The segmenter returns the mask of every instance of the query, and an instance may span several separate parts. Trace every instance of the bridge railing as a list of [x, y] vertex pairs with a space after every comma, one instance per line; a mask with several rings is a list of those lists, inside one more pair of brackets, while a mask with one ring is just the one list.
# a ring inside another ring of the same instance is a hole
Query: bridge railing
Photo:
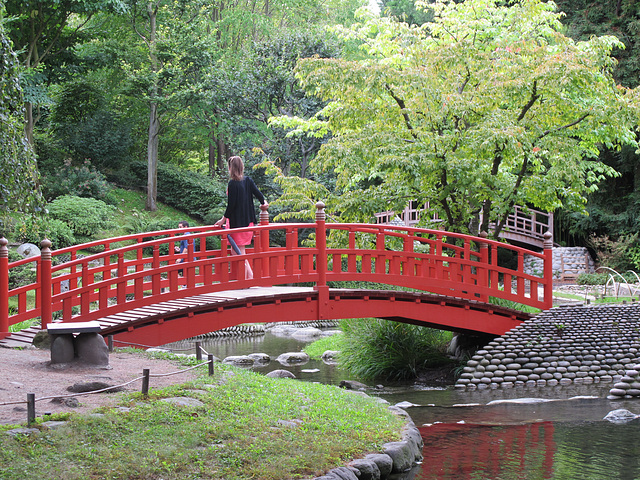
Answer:
[[[244, 256], [231, 255], [226, 231], [212, 226], [190, 227], [188, 236], [180, 229], [130, 235], [52, 251], [48, 240], [42, 241], [42, 255], [8, 264], [7, 239], [0, 239], [0, 337], [7, 337], [10, 324], [40, 317], [43, 328], [51, 321], [88, 321], [142, 307], [153, 309], [152, 304], [198, 294], [260, 286], [269, 286], [312, 282], [319, 293], [319, 302], [327, 302], [329, 282], [350, 281], [373, 282], [486, 302], [493, 296], [543, 309], [551, 307], [551, 239], [543, 254], [485, 239], [442, 231], [400, 226], [361, 224], [326, 224], [323, 204], [319, 202], [315, 223], [269, 224], [267, 209], [262, 210], [260, 225], [236, 230], [253, 232], [254, 243]], [[9, 289], [9, 278], [18, 267], [34, 268], [37, 277], [33, 283]], [[525, 273], [524, 253], [544, 259], [544, 271], [537, 274]], [[189, 246], [187, 254], [176, 254], [174, 247], [181, 239], [187, 239]], [[245, 278], [245, 262], [251, 267], [252, 278]], [[515, 262], [511, 266], [501, 259], [508, 255]], [[272, 245], [272, 239], [284, 239], [284, 245]]]

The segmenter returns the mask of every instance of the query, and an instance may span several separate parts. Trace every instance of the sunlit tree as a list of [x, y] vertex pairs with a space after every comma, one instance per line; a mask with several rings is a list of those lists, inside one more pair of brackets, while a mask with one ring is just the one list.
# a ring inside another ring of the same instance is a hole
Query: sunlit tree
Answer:
[[[551, 2], [524, 0], [509, 2], [469, 0], [462, 3], [440, 0], [424, 4], [433, 11], [434, 21], [419, 27], [369, 15], [362, 23], [342, 31], [343, 37], [362, 42], [363, 59], [304, 59], [299, 62], [296, 73], [307, 91], [330, 103], [310, 121], [281, 117], [273, 123], [320, 135], [331, 132], [332, 138], [324, 144], [313, 164], [315, 171], [332, 170], [338, 173], [338, 189], [327, 203], [344, 220], [369, 220], [374, 212], [392, 209], [401, 210], [410, 199], [426, 204], [453, 230], [477, 232], [478, 228], [498, 235], [515, 203], [553, 212], [561, 206], [573, 210], [584, 210], [585, 198], [603, 178], [617, 173], [597, 160], [601, 145], [616, 148], [624, 144], [637, 147], [634, 129], [639, 122], [638, 91], [617, 86], [611, 75], [615, 60], [611, 56], [612, 48], [624, 46], [613, 36], [594, 37], [587, 41], [575, 41], [563, 35], [559, 16]], [[287, 196], [295, 202], [304, 195], [299, 182], [280, 179]]]

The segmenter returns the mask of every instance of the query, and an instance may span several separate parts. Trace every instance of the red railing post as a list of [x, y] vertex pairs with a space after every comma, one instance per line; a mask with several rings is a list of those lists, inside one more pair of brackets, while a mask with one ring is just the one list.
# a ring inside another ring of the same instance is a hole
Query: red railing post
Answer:
[[9, 284], [8, 251], [8, 240], [3, 237], [0, 240], [0, 339], [6, 338], [9, 334]]
[[46, 237], [41, 243], [41, 260], [39, 264], [40, 270], [41, 319], [41, 329], [46, 329], [49, 322], [51, 324], [52, 316], [52, 291], [51, 287], [52, 283], [51, 274], [51, 259], [52, 257], [50, 248], [52, 244]]
[[[479, 241], [480, 262], [481, 266], [477, 267], [478, 283], [480, 287], [489, 287], [489, 252], [488, 243], [484, 241]], [[488, 304], [489, 294], [480, 294], [479, 300]], [[483, 231], [478, 234], [482, 240], [486, 240], [488, 236], [487, 232]]]
[[[255, 249], [260, 252], [267, 252], [270, 246], [270, 234], [269, 229], [261, 229], [259, 240], [259, 248]], [[261, 203], [260, 208], [259, 221], [260, 225], [265, 226], [269, 224], [269, 220], [268, 205]], [[260, 271], [260, 276], [265, 277], [269, 274], [269, 270], [267, 261], [264, 256], [256, 260], [259, 264], [255, 270]], [[255, 247], [258, 247], [257, 243]]]
[[549, 309], [553, 307], [553, 236], [551, 232], [547, 231], [544, 235], [544, 277], [545, 281], [544, 294], [544, 301], [545, 309]]
[[325, 310], [328, 306], [329, 298], [329, 290], [326, 281], [327, 260], [326, 237], [326, 221], [325, 204], [320, 201], [316, 203], [316, 267], [318, 278], [315, 288], [318, 292], [318, 318], [322, 319], [326, 318]]

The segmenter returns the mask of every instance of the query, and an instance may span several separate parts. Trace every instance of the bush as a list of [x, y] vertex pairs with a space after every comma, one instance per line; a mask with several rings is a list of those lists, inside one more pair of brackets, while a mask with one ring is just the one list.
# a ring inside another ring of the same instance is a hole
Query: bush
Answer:
[[445, 354], [446, 348], [452, 337], [452, 333], [424, 327], [379, 319], [357, 319], [341, 322], [341, 328], [345, 336], [340, 357], [341, 366], [358, 376], [367, 379], [388, 379], [397, 380], [415, 378], [422, 368], [445, 365], [449, 360]]
[[[211, 211], [226, 205], [226, 183], [195, 172], [184, 170], [169, 164], [159, 163], [158, 168], [158, 200], [192, 216], [204, 219]], [[146, 184], [147, 176], [147, 164], [143, 162], [132, 162], [129, 168], [137, 180], [136, 186], [143, 189]]]
[[609, 275], [605, 273], [583, 273], [578, 275], [576, 281], [578, 285], [604, 285], [608, 281]]
[[17, 241], [24, 243], [32, 243], [40, 247], [41, 241], [46, 238], [51, 241], [53, 250], [62, 248], [76, 244], [76, 239], [73, 231], [69, 225], [63, 221], [45, 216], [23, 216], [14, 227], [14, 236]]
[[601, 266], [608, 267], [621, 273], [638, 267], [638, 238], [638, 234], [622, 235], [614, 239], [606, 235], [599, 236], [593, 235], [589, 237], [588, 244], [595, 250], [597, 260]]
[[[9, 289], [13, 289], [17, 287], [34, 283], [36, 280], [36, 272], [34, 268], [34, 263], [30, 263], [17, 267], [10, 269], [9, 282]], [[9, 262], [14, 262], [22, 259], [23, 257], [14, 250], [10, 248], [9, 253]]]
[[74, 166], [66, 163], [64, 167], [55, 173], [43, 177], [43, 191], [46, 198], [53, 199], [63, 195], [71, 195], [79, 197], [94, 198], [102, 200], [108, 203], [113, 203], [113, 199], [112, 194], [113, 188], [107, 181], [105, 176], [93, 167], [89, 161], [85, 161], [81, 166]]
[[117, 208], [102, 201], [91, 198], [82, 198], [77, 196], [65, 195], [57, 198], [48, 205], [50, 215], [55, 219], [65, 222], [73, 231], [78, 240], [83, 240], [95, 237], [96, 233], [113, 226], [111, 218]]

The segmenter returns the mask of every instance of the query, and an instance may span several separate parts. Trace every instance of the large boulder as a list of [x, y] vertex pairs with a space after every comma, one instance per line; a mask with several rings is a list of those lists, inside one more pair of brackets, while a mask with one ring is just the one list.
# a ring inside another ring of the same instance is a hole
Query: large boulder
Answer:
[[254, 359], [247, 355], [242, 355], [240, 356], [229, 356], [224, 359], [222, 363], [240, 367], [252, 367], [255, 363]]
[[297, 377], [291, 372], [286, 370], [280, 369], [276, 370], [274, 370], [266, 374], [265, 376], [272, 378], [291, 378], [295, 379]]
[[109, 365], [109, 352], [103, 336], [97, 333], [80, 333], [74, 340], [78, 360], [84, 364], [105, 367]]
[[289, 353], [284, 353], [278, 356], [276, 360], [281, 364], [286, 366], [294, 364], [303, 364], [309, 362], [309, 356], [304, 352], [287, 352]]
[[35, 245], [31, 243], [24, 243], [17, 247], [17, 253], [26, 258], [28, 258], [41, 255], [40, 248]]
[[612, 423], [617, 424], [625, 424], [634, 421], [640, 417], [640, 415], [637, 415], [625, 409], [617, 409], [609, 412], [603, 419]]

